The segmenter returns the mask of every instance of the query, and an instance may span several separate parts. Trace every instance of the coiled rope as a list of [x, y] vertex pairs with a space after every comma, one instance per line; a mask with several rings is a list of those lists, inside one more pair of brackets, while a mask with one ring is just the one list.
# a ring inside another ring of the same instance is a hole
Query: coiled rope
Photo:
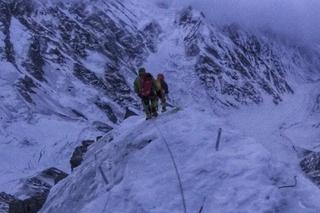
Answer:
[[163, 142], [164, 142], [170, 156], [172, 163], [174, 167], [175, 171], [179, 184], [180, 191], [182, 202], [184, 213], [187, 213], [187, 211], [185, 197], [183, 187], [180, 174], [174, 157], [173, 153], [169, 145], [169, 144], [164, 136], [164, 135], [161, 130], [155, 122], [154, 125], [158, 132]]

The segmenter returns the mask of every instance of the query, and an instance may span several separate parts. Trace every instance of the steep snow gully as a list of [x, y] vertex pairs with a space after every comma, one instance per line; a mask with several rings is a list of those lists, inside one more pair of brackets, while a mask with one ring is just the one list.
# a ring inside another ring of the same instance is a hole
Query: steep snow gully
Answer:
[[[320, 213], [320, 179], [320, 93], [319, 50], [301, 47], [285, 42], [270, 32], [246, 32], [238, 25], [215, 26], [200, 12], [190, 7], [184, 8], [161, 1], [104, 0], [59, 1], [0, 0], [0, 212], [27, 213], [172, 213]], [[172, 108], [155, 119], [145, 121], [138, 99], [131, 88], [137, 69], [143, 66], [154, 75], [163, 72], [170, 87], [170, 101], [178, 108]], [[79, 166], [70, 172], [70, 159], [76, 147], [80, 154]], [[217, 134], [221, 127], [222, 131], [219, 150], [215, 150]], [[91, 144], [79, 146], [89, 140]]]

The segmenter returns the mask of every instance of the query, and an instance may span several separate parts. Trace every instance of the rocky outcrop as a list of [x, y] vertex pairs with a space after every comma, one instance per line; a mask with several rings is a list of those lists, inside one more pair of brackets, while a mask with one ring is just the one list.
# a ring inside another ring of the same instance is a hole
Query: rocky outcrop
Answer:
[[124, 119], [126, 119], [133, 116], [135, 116], [139, 115], [127, 107], [126, 110], [125, 114]]
[[[118, 123], [124, 116], [126, 106], [138, 106], [130, 86], [127, 81], [128, 76], [134, 77], [136, 68], [141, 65], [151, 51], [155, 53], [161, 29], [157, 21], [152, 21], [141, 29], [137, 28], [138, 19], [133, 12], [129, 11], [126, 5], [117, 0], [109, 2], [96, 1], [90, 3], [94, 9], [88, 11], [86, 1], [80, 1], [68, 3], [62, 1], [45, 4], [41, 1], [8, 1], [0, 0], [0, 33], [3, 37], [4, 48], [0, 44], [0, 60], [12, 63], [19, 74], [15, 86], [23, 100], [37, 110], [42, 111], [44, 106], [46, 112], [60, 113], [62, 109], [68, 111], [69, 106], [65, 106], [58, 101], [59, 97], [72, 98], [91, 98], [75, 93], [80, 87], [79, 82], [83, 83], [82, 87], [93, 89], [98, 97], [105, 97], [118, 110], [117, 114], [103, 102], [88, 99], [88, 105], [96, 105], [98, 110], [104, 112], [111, 123]], [[81, 112], [84, 118], [88, 118], [89, 112]], [[98, 65], [91, 66], [97, 61]], [[113, 13], [114, 9], [118, 13]], [[75, 89], [74, 85], [79, 85]]]
[[301, 160], [300, 165], [305, 174], [318, 186], [320, 187], [320, 153], [318, 152], [314, 152], [308, 151], [310, 152], [305, 153], [305, 157]]
[[76, 167], [80, 166], [83, 160], [84, 156], [87, 151], [89, 146], [95, 142], [94, 140], [84, 140], [80, 146], [76, 147], [74, 151], [70, 160], [71, 170], [73, 171]]
[[[56, 184], [67, 176], [67, 174], [60, 170], [55, 168], [50, 168], [43, 171], [39, 174], [33, 177], [22, 180], [22, 186], [16, 196], [10, 195], [6, 193], [0, 193], [0, 213], [36, 213], [41, 209], [47, 198], [51, 188]], [[19, 199], [18, 197], [28, 197], [24, 199]]]
[[281, 102], [283, 94], [291, 94], [294, 92], [287, 78], [288, 68], [282, 61], [282, 53], [279, 47], [275, 47], [271, 41], [263, 39], [243, 31], [236, 25], [227, 26], [221, 29], [207, 24], [204, 16], [190, 7], [183, 10], [176, 19], [176, 25], [185, 32], [183, 40], [185, 48], [185, 55], [196, 60], [195, 70], [197, 75], [207, 91], [209, 96], [222, 106], [235, 107], [252, 103], [258, 104], [264, 101], [264, 96], [271, 96], [275, 104]]
[[3, 213], [9, 213], [10, 203], [14, 202], [16, 199], [15, 197], [6, 193], [2, 192], [1, 194], [0, 192], [0, 212]]
[[114, 128], [109, 125], [103, 122], [98, 121], [94, 121], [92, 125], [93, 125], [94, 128], [104, 133], [107, 133], [109, 132]]

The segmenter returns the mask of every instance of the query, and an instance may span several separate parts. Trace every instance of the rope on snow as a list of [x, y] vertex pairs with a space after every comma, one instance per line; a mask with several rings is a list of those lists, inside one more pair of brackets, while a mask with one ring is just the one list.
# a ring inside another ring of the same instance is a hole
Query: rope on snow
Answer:
[[163, 142], [164, 142], [169, 154], [176, 173], [179, 184], [180, 191], [184, 213], [187, 213], [186, 203], [185, 198], [183, 187], [180, 174], [174, 157], [173, 153], [169, 145], [169, 144], [165, 138], [164, 135], [160, 129], [157, 125], [158, 124], [154, 123], [155, 128], [157, 129]]

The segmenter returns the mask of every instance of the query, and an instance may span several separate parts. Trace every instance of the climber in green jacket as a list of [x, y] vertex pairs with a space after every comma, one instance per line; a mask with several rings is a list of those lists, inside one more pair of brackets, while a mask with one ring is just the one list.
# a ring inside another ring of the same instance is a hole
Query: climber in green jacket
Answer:
[[145, 68], [140, 68], [138, 73], [138, 77], [135, 79], [134, 84], [134, 90], [136, 94], [140, 97], [146, 114], [146, 118], [147, 120], [151, 118], [153, 117], [151, 116], [157, 117], [158, 115], [157, 110], [158, 112], [158, 99], [157, 94], [159, 89], [158, 89], [154, 79], [152, 75], [151, 74], [146, 72]]

